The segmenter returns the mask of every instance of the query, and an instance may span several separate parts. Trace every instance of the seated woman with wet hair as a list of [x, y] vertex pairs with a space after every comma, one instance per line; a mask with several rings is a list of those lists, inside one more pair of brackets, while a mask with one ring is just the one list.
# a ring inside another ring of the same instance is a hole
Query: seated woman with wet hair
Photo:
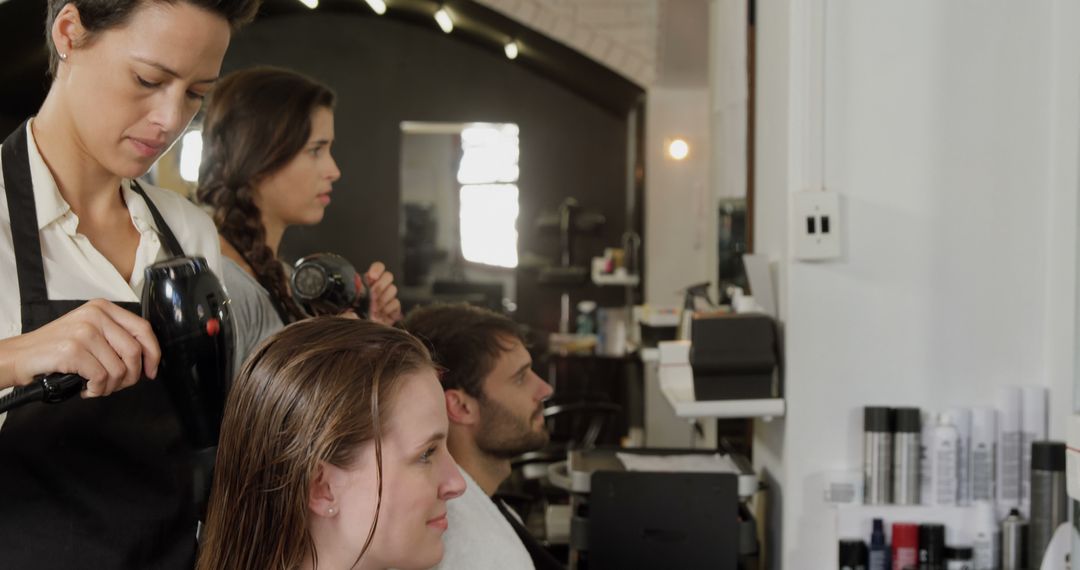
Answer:
[[445, 445], [448, 426], [443, 393], [428, 352], [418, 340], [403, 331], [366, 321], [328, 316], [296, 322], [273, 335], [249, 357], [232, 388], [225, 412], [205, 533], [198, 563], [199, 569], [407, 569], [432, 567], [443, 557], [442, 534], [447, 528], [446, 502], [463, 494], [465, 484]]

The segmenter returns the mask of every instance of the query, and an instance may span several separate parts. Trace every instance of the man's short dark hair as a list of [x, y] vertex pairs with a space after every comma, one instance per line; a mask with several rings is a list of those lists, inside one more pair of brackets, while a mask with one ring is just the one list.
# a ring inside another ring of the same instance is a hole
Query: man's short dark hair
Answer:
[[55, 75], [59, 59], [55, 45], [53, 44], [51, 32], [54, 20], [65, 5], [73, 4], [78, 11], [83, 27], [87, 30], [88, 36], [83, 42], [92, 40], [97, 33], [126, 24], [134, 12], [145, 4], [160, 2], [171, 4], [185, 2], [207, 10], [224, 18], [233, 30], [237, 30], [254, 19], [263, 0], [48, 0], [48, 9], [45, 28], [46, 43], [50, 53], [50, 75]]
[[435, 362], [443, 369], [440, 379], [444, 390], [459, 389], [478, 399], [483, 399], [483, 380], [493, 369], [499, 357], [504, 353], [512, 349], [514, 340], [525, 342], [523, 331], [516, 323], [507, 317], [493, 311], [465, 304], [436, 304], [414, 309], [403, 322], [405, 329], [428, 344]]

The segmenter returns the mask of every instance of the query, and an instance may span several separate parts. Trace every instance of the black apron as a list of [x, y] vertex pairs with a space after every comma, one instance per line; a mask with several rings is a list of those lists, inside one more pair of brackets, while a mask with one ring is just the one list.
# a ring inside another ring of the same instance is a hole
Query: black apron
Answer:
[[[192, 569], [196, 545], [196, 517], [192, 497], [192, 459], [161, 383], [145, 380], [107, 397], [86, 399], [75, 398], [56, 405], [32, 404], [10, 411], [0, 430], [0, 568], [25, 569]], [[24, 123], [2, 145], [3, 169], [19, 288], [22, 333], [33, 331], [82, 305], [86, 300], [48, 300]], [[180, 245], [143, 189], [132, 180], [132, 189], [145, 200], [169, 254], [184, 255]], [[141, 314], [139, 303], [117, 303], [136, 314]]]

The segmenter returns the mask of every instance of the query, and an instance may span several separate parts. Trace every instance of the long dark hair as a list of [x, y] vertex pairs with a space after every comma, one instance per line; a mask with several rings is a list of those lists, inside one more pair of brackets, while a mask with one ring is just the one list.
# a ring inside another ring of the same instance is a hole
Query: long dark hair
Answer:
[[309, 528], [310, 516], [308, 501], [312, 476], [322, 462], [345, 468], [356, 463], [358, 448], [374, 441], [378, 488], [374, 519], [358, 559], [370, 548], [377, 526], [383, 490], [381, 435], [405, 374], [435, 368], [423, 343], [404, 331], [368, 321], [338, 317], [318, 317], [291, 324], [262, 343], [247, 360], [230, 391], [221, 430], [216, 468], [197, 570], [244, 569], [291, 570], [299, 567], [308, 555], [319, 565]]
[[243, 257], [254, 272], [257, 280], [269, 293], [285, 323], [305, 317], [289, 294], [284, 269], [268, 245], [260, 211], [254, 201], [254, 188], [262, 180], [287, 165], [306, 145], [310, 136], [312, 112], [321, 107], [333, 109], [336, 97], [328, 87], [299, 73], [271, 67], [257, 67], [231, 73], [218, 82], [207, 103], [203, 125], [203, 152], [196, 198], [212, 207], [212, 215], [219, 232]]

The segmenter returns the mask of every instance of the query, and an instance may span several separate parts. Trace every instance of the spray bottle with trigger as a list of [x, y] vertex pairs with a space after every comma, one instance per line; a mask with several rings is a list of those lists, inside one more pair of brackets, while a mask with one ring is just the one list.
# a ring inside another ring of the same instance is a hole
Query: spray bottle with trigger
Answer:
[[708, 288], [711, 282], [704, 282], [688, 286], [685, 291], [684, 304], [680, 319], [677, 338], [680, 340], [691, 340], [691, 335], [693, 316], [698, 306], [697, 300], [702, 300], [705, 307], [715, 307], [708, 295]]

